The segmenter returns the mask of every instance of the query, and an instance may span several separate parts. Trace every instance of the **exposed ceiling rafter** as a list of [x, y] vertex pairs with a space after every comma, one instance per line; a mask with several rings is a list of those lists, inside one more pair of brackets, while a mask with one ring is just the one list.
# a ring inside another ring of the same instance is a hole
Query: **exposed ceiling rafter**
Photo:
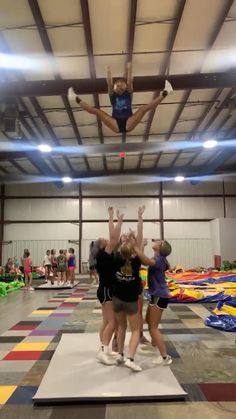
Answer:
[[[47, 31], [41, 12], [39, 5], [37, 0], [28, 0], [29, 5], [37, 27], [41, 41], [45, 50], [47, 54], [53, 58], [54, 55], [50, 40], [48, 36]], [[82, 140], [71, 108], [66, 94], [62, 94], [62, 100], [64, 105], [71, 124], [76, 138], [78, 143], [78, 144], [82, 144]], [[60, 75], [54, 64], [52, 64], [52, 69], [54, 76], [56, 80], [62, 80]], [[85, 155], [84, 160], [87, 170], [90, 170], [90, 168], [87, 157]], [[65, 161], [73, 172], [73, 167], [70, 165], [69, 160]], [[52, 59], [49, 63], [53, 63]]]
[[[96, 81], [96, 74], [95, 63], [93, 53], [93, 45], [91, 27], [89, 9], [88, 1], [86, 0], [80, 0], [81, 9], [82, 13], [82, 17], [84, 26], [84, 33], [86, 45], [88, 56], [90, 75], [91, 78], [93, 83], [97, 82]], [[97, 117], [96, 116], [98, 130], [100, 141], [103, 145], [104, 141], [102, 125], [102, 124], [101, 120]], [[95, 105], [96, 108], [100, 108], [100, 106], [98, 92], [93, 92], [93, 97]], [[107, 168], [107, 164], [105, 156], [103, 156], [103, 164], [105, 169]], [[81, 93], [80, 89], [78, 91]], [[90, 82], [91, 84], [91, 79]]]

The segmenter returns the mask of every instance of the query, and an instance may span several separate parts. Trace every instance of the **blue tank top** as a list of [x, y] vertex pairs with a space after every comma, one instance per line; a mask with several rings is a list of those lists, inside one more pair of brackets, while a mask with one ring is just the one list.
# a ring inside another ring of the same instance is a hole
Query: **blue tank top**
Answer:
[[129, 118], [132, 114], [132, 94], [130, 93], [126, 90], [122, 95], [118, 95], [118, 94], [114, 92], [111, 96], [110, 94], [110, 99], [112, 106], [112, 117], [115, 118]]
[[68, 260], [68, 267], [74, 267], [75, 265], [75, 256], [73, 255], [71, 255]]

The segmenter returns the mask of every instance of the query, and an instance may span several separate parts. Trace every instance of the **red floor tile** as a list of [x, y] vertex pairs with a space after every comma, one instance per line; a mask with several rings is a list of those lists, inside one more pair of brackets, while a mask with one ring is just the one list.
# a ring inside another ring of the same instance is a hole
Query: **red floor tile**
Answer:
[[61, 307], [74, 307], [78, 305], [77, 301], [76, 303], [64, 303], [59, 306]]
[[209, 383], [205, 384], [198, 384], [206, 398], [209, 402], [226, 401], [236, 401], [236, 383]]
[[43, 351], [11, 351], [13, 352], [9, 352], [3, 359], [4, 360], [9, 360], [7, 361], [16, 360], [38, 360], [42, 354]]
[[37, 327], [38, 327], [39, 324], [38, 323], [36, 324], [28, 324], [20, 325], [22, 324], [17, 324], [10, 328], [10, 330], [33, 330]]

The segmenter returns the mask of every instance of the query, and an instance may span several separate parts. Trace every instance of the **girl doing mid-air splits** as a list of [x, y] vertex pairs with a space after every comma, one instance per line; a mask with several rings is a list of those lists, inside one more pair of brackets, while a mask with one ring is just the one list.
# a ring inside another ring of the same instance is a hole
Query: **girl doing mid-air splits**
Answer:
[[132, 108], [133, 78], [132, 75], [132, 63], [127, 63], [127, 80], [124, 78], [119, 78], [113, 83], [110, 67], [107, 67], [107, 78], [108, 92], [112, 107], [112, 116], [108, 115], [107, 113], [88, 104], [79, 98], [72, 87], [69, 88], [68, 95], [70, 102], [75, 102], [81, 106], [81, 108], [91, 114], [95, 115], [109, 128], [116, 133], [123, 133], [131, 131], [137, 126], [147, 112], [151, 110], [155, 110], [158, 105], [162, 102], [165, 97], [173, 91], [171, 84], [166, 79], [164, 90], [160, 92], [159, 96], [154, 99], [148, 104], [139, 107], [133, 115]]

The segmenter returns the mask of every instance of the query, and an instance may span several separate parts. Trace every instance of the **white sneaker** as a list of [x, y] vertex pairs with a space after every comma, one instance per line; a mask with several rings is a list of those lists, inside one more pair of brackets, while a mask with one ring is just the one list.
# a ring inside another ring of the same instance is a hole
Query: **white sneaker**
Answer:
[[153, 364], [163, 366], [169, 365], [172, 363], [172, 359], [171, 356], [167, 355], [166, 359], [164, 359], [161, 355], [159, 356], [154, 360], [153, 359]]
[[125, 363], [127, 360], [125, 357], [120, 354], [117, 354], [116, 359], [117, 366], [118, 365], [125, 364]]
[[162, 92], [162, 96], [165, 97], [173, 92], [173, 88], [171, 84], [167, 79], [165, 82], [165, 84], [164, 88]]
[[104, 352], [100, 350], [97, 354], [97, 357], [98, 361], [105, 365], [112, 366], [112, 365], [116, 365], [116, 360]]
[[76, 100], [77, 95], [74, 90], [73, 87], [70, 87], [68, 90], [68, 98], [70, 102], [75, 102]]
[[112, 357], [116, 357], [115, 358], [119, 355], [118, 352], [112, 351], [112, 350], [108, 352], [108, 355]]
[[133, 361], [132, 361], [129, 359], [127, 359], [124, 364], [125, 366], [135, 372], [139, 372], [142, 371], [142, 368], [137, 364]]
[[34, 291], [36, 290], [32, 287], [30, 287], [29, 289], [30, 291]]

